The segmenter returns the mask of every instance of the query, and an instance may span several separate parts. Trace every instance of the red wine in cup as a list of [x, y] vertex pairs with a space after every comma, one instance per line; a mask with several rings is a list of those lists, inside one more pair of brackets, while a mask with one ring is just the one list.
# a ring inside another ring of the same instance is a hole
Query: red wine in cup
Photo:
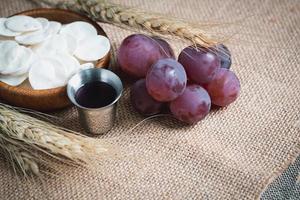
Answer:
[[110, 85], [104, 82], [99, 81], [95, 81], [86, 84], [79, 88], [75, 95], [75, 99], [78, 104], [84, 107], [89, 108], [99, 108], [104, 107], [110, 104], [116, 99], [117, 95], [117, 93], [115, 89]]

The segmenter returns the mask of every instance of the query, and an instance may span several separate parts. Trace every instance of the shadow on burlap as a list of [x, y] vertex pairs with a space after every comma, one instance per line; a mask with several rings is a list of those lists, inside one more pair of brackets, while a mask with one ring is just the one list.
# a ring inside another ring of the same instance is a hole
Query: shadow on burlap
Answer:
[[[258, 197], [267, 184], [281, 173], [298, 156], [300, 145], [300, 103], [300, 64], [299, 50], [300, 6], [294, 0], [284, 1], [239, 1], [195, 0], [186, 1], [178, 0], [151, 1], [141, 0], [129, 0], [125, 2], [118, 0], [120, 2], [150, 10], [186, 18], [192, 21], [218, 21], [223, 22], [245, 18], [243, 25], [238, 27], [238, 36], [227, 44], [233, 53], [233, 69], [241, 79], [242, 92], [238, 101], [227, 108], [213, 111], [205, 120], [192, 127], [183, 126], [174, 120], [167, 118], [158, 118], [144, 123], [131, 132], [126, 132], [143, 119], [129, 105], [127, 88], [118, 108], [118, 123], [111, 132], [102, 137], [120, 146], [122, 155], [115, 159], [104, 159], [94, 171], [78, 169], [61, 169], [62, 177], [45, 180], [42, 184], [35, 182], [26, 185], [14, 177], [4, 163], [0, 161], [0, 199], [161, 199], [254, 199]], [[28, 0], [0, 0], [0, 16], [6, 16], [22, 10], [37, 7]], [[102, 25], [116, 48], [123, 38], [132, 33], [106, 24]], [[68, 109], [58, 114], [64, 122], [64, 125], [73, 129], [80, 130], [75, 109]], [[171, 43], [178, 54], [184, 43], [175, 42]], [[236, 25], [231, 25], [235, 32]]]

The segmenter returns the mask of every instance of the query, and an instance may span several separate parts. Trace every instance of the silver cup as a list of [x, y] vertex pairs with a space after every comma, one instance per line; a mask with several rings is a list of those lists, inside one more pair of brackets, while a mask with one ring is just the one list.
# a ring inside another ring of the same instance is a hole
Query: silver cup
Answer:
[[[97, 135], [98, 134], [102, 134], [108, 132], [113, 127], [116, 117], [116, 113], [117, 103], [121, 96], [122, 95], [123, 87], [122, 83], [120, 79], [117, 75], [110, 71], [105, 69], [100, 69], [95, 68], [83, 70], [74, 75], [69, 81], [67, 87], [67, 92], [68, 96], [71, 101], [77, 108], [79, 116], [80, 122], [84, 129], [89, 133]], [[116, 97], [112, 103], [104, 107], [98, 108], [87, 108], [79, 105], [75, 98], [76, 93], [82, 86], [86, 84], [95, 81], [99, 81], [107, 83], [115, 89], [117, 94]]]

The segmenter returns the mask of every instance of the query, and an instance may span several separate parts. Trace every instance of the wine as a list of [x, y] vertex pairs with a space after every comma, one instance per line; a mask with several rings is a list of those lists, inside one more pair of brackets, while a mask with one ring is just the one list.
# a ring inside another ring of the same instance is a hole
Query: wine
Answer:
[[107, 83], [99, 81], [95, 81], [86, 84], [79, 88], [75, 95], [75, 99], [78, 104], [84, 107], [89, 108], [99, 108], [104, 107], [110, 104], [116, 99], [117, 95], [116, 89]]

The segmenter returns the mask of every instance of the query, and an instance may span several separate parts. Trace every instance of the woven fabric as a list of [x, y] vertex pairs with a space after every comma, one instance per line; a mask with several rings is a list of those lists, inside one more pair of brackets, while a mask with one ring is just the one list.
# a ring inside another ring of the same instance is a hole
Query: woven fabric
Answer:
[[[152, 0], [114, 0], [120, 3], [187, 19], [192, 22], [221, 22], [224, 31], [218, 34], [234, 34], [233, 39], [228, 41], [227, 46], [231, 49], [233, 57], [233, 69], [241, 79], [242, 91], [239, 100], [225, 109], [213, 110], [207, 118], [194, 126], [185, 126], [175, 120], [165, 117], [154, 119], [141, 124], [133, 132], [127, 132], [143, 119], [131, 106], [128, 97], [128, 87], [125, 91], [118, 108], [118, 122], [112, 131], [102, 136], [120, 147], [122, 155], [114, 159], [106, 159], [100, 162], [94, 171], [78, 169], [61, 169], [61, 176], [40, 182], [33, 181], [29, 184], [16, 178], [1, 159], [0, 166], [0, 199], [104, 199], [239, 199], [256, 199], [268, 183], [276, 178], [297, 156], [300, 150], [300, 63], [299, 51], [300, 45], [300, 3], [293, 0], [260, 0], [256, 1], [214, 0]], [[0, 0], [0, 16], [6, 16], [22, 10], [38, 7], [29, 0]], [[133, 32], [105, 24], [101, 24], [116, 48], [124, 38]], [[64, 125], [73, 129], [80, 130], [76, 112], [74, 108], [59, 113]], [[172, 40], [172, 45], [178, 54], [186, 44]]]

